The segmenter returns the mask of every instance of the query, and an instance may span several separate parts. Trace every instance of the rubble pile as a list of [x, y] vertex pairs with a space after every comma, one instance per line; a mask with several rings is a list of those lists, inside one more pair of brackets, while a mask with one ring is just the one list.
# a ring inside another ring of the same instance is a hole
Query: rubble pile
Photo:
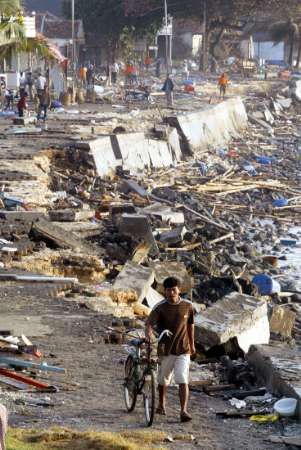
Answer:
[[[232, 354], [243, 358], [254, 344], [261, 350], [272, 340], [300, 344], [301, 328], [300, 234], [301, 190], [301, 116], [296, 105], [282, 96], [271, 97], [247, 97], [245, 101], [247, 112], [241, 99], [230, 100], [230, 106], [220, 104], [216, 108], [187, 115], [176, 114], [150, 127], [151, 114], [141, 129], [126, 129], [126, 122], [109, 118], [98, 124], [99, 116], [86, 113], [72, 129], [67, 118], [59, 125], [53, 117], [47, 130], [36, 131], [38, 139], [29, 127], [22, 130], [29, 138], [23, 148], [14, 133], [10, 138], [3, 127], [2, 149], [8, 141], [15, 151], [1, 153], [3, 189], [0, 195], [0, 280], [2, 292], [9, 291], [14, 284], [30, 290], [33, 282], [41, 289], [51, 286], [52, 291], [99, 313], [125, 318], [145, 317], [163, 297], [163, 280], [171, 274], [181, 279], [182, 294], [194, 303], [196, 310], [196, 339], [201, 363], [213, 355]], [[243, 375], [237, 376], [233, 389], [259, 387], [243, 359], [232, 370], [232, 376], [238, 365]], [[0, 358], [0, 371], [15, 368], [11, 358]], [[219, 122], [219, 138], [213, 139], [216, 116]], [[14, 163], [22, 155], [22, 173]], [[7, 337], [0, 340], [6, 348]], [[276, 393], [271, 381], [269, 389]], [[48, 145], [51, 137], [54, 145]]]

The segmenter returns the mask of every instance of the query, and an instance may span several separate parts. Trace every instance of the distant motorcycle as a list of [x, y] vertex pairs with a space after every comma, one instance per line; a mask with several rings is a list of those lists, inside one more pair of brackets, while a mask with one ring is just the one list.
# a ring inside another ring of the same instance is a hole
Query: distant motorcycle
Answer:
[[149, 91], [147, 90], [129, 90], [127, 91], [126, 91], [124, 99], [125, 99], [125, 102], [130, 103], [147, 101], [146, 102], [153, 105], [154, 101]]

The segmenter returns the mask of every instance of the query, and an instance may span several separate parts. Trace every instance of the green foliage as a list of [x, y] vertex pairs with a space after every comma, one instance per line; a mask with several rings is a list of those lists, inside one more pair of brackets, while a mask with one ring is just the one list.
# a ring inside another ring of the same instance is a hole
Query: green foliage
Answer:
[[[125, 14], [124, 0], [76, 0], [75, 5], [75, 9], [76, 17], [82, 19], [84, 23], [85, 31], [89, 33], [93, 33], [107, 43], [112, 45], [112, 42], [120, 46], [124, 44], [126, 45], [125, 53], [129, 51], [128, 47], [136, 36], [142, 37], [149, 36], [154, 37], [158, 29], [162, 24], [162, 15], [159, 20], [156, 15], [150, 15], [146, 17], [130, 17]], [[70, 19], [71, 15], [71, 0], [64, 0], [63, 9], [64, 16]]]
[[122, 31], [119, 37], [119, 41], [121, 52], [121, 56], [127, 61], [131, 59], [132, 59], [133, 55], [134, 37], [135, 33], [135, 28], [132, 26], [125, 26]]
[[21, 4], [20, 0], [0, 0], [0, 14], [3, 16], [10, 16], [18, 13], [18, 12], [21, 8]]

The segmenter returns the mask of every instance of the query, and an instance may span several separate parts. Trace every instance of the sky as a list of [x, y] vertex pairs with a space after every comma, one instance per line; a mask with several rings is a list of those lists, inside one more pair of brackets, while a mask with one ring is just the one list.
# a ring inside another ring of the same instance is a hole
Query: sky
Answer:
[[25, 0], [24, 3], [27, 10], [32, 11], [43, 12], [48, 11], [54, 13], [52, 14], [60, 15], [61, 13], [63, 0]]

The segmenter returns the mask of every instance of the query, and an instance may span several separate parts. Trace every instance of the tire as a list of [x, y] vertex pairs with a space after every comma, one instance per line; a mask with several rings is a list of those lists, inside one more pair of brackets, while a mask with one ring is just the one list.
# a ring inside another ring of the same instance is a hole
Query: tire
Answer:
[[125, 405], [128, 412], [133, 412], [135, 408], [136, 404], [137, 396], [137, 389], [135, 379], [135, 375], [134, 373], [136, 364], [132, 355], [129, 355], [125, 363], [125, 370], [124, 391], [124, 395]]
[[143, 389], [143, 398], [145, 417], [146, 423], [148, 427], [151, 427], [153, 423], [154, 419], [155, 412], [156, 392], [156, 386], [155, 371], [151, 370], [149, 374], [147, 375], [146, 376]]

